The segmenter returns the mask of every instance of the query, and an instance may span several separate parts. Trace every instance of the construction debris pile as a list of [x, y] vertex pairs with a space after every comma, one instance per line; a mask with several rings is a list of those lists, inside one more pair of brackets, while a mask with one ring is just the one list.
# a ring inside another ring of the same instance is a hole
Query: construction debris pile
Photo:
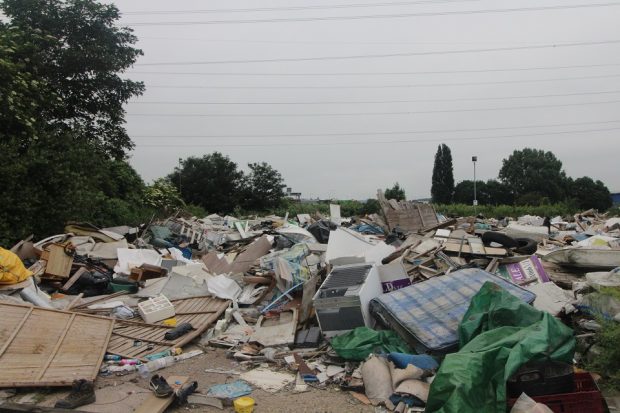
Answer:
[[[379, 192], [382, 213], [364, 217], [341, 217], [339, 206], [332, 204], [330, 217], [304, 214], [293, 218], [272, 216], [249, 219], [215, 215], [199, 218], [178, 215], [140, 228], [120, 227], [101, 229], [81, 222], [68, 225], [63, 233], [38, 241], [24, 240], [9, 250], [0, 249], [0, 385], [6, 395], [0, 401], [7, 411], [18, 411], [16, 389], [72, 386], [69, 395], [55, 402], [57, 408], [75, 408], [96, 402], [96, 382], [118, 376], [137, 377], [152, 390], [134, 411], [162, 412], [173, 403], [249, 412], [254, 408], [253, 391], [301, 393], [316, 388], [345, 390], [359, 407], [382, 406], [386, 411], [479, 412], [511, 411], [602, 412], [605, 403], [591, 373], [575, 367], [593, 355], [580, 349], [597, 348], [592, 341], [601, 319], [620, 321], [620, 220], [588, 210], [572, 217], [523, 217], [498, 220], [481, 217], [445, 218], [427, 204], [388, 200]], [[223, 349], [237, 367], [233, 372], [207, 368], [208, 373], [234, 378], [204, 387], [186, 370], [183, 374], [167, 375], [166, 368], [189, 365], [214, 349]]]

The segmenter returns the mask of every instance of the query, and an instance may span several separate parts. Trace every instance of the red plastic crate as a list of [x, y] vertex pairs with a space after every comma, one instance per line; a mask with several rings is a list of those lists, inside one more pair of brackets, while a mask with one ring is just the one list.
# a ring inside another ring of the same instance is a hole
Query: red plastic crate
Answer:
[[[549, 395], [532, 397], [535, 401], [546, 405], [555, 413], [604, 413], [603, 397], [598, 387], [589, 373], [575, 373], [575, 391], [571, 393]], [[508, 412], [516, 401], [516, 399], [509, 399], [508, 404]]]

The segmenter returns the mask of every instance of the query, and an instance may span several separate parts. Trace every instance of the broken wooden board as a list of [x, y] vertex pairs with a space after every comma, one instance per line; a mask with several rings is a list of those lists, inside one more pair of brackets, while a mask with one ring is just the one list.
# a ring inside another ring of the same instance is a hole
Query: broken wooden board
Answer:
[[278, 318], [268, 318], [261, 316], [258, 320], [255, 327], [255, 331], [249, 339], [250, 342], [257, 342], [266, 347], [282, 345], [288, 345], [294, 343], [298, 317], [298, 309], [291, 309], [280, 313]]
[[486, 252], [484, 244], [483, 244], [481, 239], [476, 237], [471, 237], [466, 239], [471, 249], [473, 254], [480, 255], [486, 255]]
[[[172, 403], [175, 397], [173, 392], [173, 394], [167, 397], [158, 397], [154, 394], [151, 394], [139, 407], [134, 410], [134, 413], [163, 413]], [[189, 377], [185, 376], [168, 376], [166, 379], [167, 382], [174, 391], [176, 391], [189, 381]]]
[[114, 323], [113, 319], [14, 304], [0, 303], [0, 363], [2, 374], [0, 374], [0, 387], [70, 386], [75, 379], [94, 380], [98, 374], [112, 331]]
[[73, 265], [73, 257], [65, 252], [66, 245], [62, 244], [53, 244], [48, 247], [49, 251], [49, 255], [45, 271], [46, 276], [61, 278], [68, 278], [70, 274], [72, 263]]
[[190, 323], [194, 329], [175, 340], [166, 340], [163, 335], [173, 327], [166, 326], [161, 322], [153, 324], [143, 323], [141, 317], [129, 320], [117, 320], [107, 351], [108, 353], [120, 355], [127, 358], [135, 358], [144, 359], [145, 356], [185, 345], [205, 332], [210, 326], [216, 322], [229, 305], [230, 301], [216, 298], [210, 296], [181, 299], [172, 301], [176, 312], [177, 325], [186, 322]]
[[[466, 244], [461, 245], [458, 243], [448, 242], [444, 244], [444, 251], [450, 253], [454, 253], [458, 254], [459, 252], [462, 254], [477, 254], [474, 252], [472, 252], [471, 246]], [[506, 249], [500, 248], [484, 247], [484, 253], [481, 255], [494, 256], [503, 256], [507, 255]]]
[[403, 201], [387, 200], [380, 189], [378, 192], [378, 199], [387, 224], [390, 230], [397, 227], [406, 232], [416, 232], [424, 228], [433, 227], [438, 224], [437, 215], [432, 205], [409, 201]]

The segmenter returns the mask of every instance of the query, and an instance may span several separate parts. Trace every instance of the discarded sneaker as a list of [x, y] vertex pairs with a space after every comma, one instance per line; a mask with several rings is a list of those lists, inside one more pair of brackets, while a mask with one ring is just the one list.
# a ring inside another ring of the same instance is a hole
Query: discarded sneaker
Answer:
[[186, 384], [176, 391], [175, 390], [175, 394], [177, 397], [177, 401], [179, 405], [183, 405], [187, 403], [187, 397], [196, 391], [197, 387], [197, 383], [198, 382], [194, 381]]
[[70, 393], [66, 398], [57, 401], [54, 408], [72, 409], [89, 404], [94, 403], [96, 399], [93, 382], [82, 379], [78, 380], [74, 380]]
[[164, 377], [158, 375], [154, 375], [151, 379], [149, 385], [154, 392], [157, 397], [167, 397], [173, 394], [173, 390], [168, 384]]

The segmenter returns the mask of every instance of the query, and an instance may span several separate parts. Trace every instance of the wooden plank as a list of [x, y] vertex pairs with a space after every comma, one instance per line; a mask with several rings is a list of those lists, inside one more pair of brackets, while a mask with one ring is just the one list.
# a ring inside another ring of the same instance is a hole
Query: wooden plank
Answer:
[[87, 272], [86, 268], [82, 267], [82, 268], [78, 269], [70, 279], [63, 285], [61, 289], [66, 292], [85, 272]]
[[[134, 410], [134, 413], [162, 413], [171, 405], [174, 400], [174, 394], [166, 398], [161, 398], [154, 395], [156, 394], [151, 394], [139, 407]], [[179, 389], [188, 382], [190, 378], [187, 376], [169, 376], [166, 380], [167, 382], [175, 391]]]
[[473, 254], [484, 255], [486, 255], [485, 247], [484, 246], [481, 239], [476, 237], [467, 238], [468, 242]]
[[29, 317], [33, 310], [32, 306], [24, 315], [22, 319], [18, 325], [15, 328], [13, 332], [5, 343], [0, 349], [0, 358], [18, 334], [21, 328]]
[[79, 300], [81, 300], [84, 295], [83, 293], [80, 293], [63, 308], [63, 310], [68, 311], [77, 304]]
[[76, 314], [72, 314], [69, 319], [62, 333], [48, 359], [44, 365], [41, 369], [36, 379], [36, 380], [40, 380], [44, 375], [47, 369], [58, 352], [74, 320], [75, 320]]
[[[66, 413], [70, 410], [50, 407], [45, 407], [38, 405], [29, 404], [7, 403], [1, 403], [1, 411], [7, 413]], [[80, 413], [90, 413], [82, 410], [71, 410], [69, 412]]]
[[50, 252], [45, 272], [46, 275], [63, 278], [68, 278], [70, 273], [71, 268], [73, 261], [73, 257], [65, 253], [65, 245], [59, 244], [53, 244], [48, 247]]

